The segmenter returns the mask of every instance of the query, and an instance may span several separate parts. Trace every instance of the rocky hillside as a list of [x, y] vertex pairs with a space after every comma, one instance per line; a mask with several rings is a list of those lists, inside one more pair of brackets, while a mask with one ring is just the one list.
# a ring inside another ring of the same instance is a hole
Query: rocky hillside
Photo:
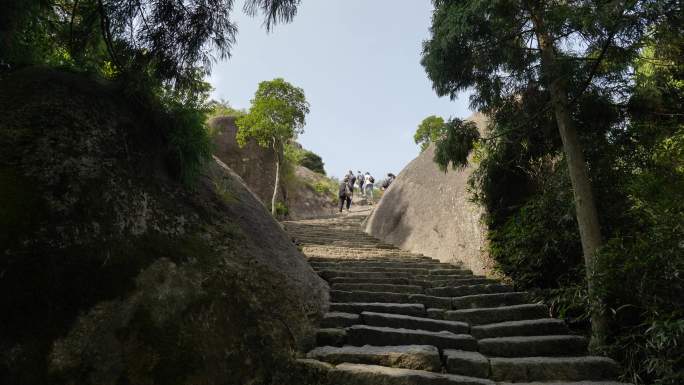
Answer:
[[16, 72], [0, 80], [0, 283], [0, 384], [221, 384], [300, 383], [289, 378], [294, 350], [310, 345], [311, 329], [328, 305], [327, 285], [319, 278], [256, 197], [226, 165], [215, 159], [202, 173], [191, 189], [180, 184], [171, 176], [164, 136], [154, 129], [147, 112], [134, 107], [115, 85], [70, 73], [35, 68]]
[[[384, 241], [414, 252], [428, 255], [448, 263], [460, 263], [477, 274], [484, 274], [489, 271], [490, 263], [486, 254], [485, 239], [485, 232], [480, 220], [483, 210], [468, 201], [467, 180], [472, 171], [471, 166], [461, 170], [450, 170], [446, 173], [440, 171], [433, 161], [434, 149], [432, 145], [404, 168], [386, 192], [368, 220], [366, 226], [366, 232]], [[468, 119], [475, 121], [482, 132], [486, 125], [484, 117], [479, 113]]]
[[[275, 170], [275, 158], [272, 150], [258, 146], [254, 140], [250, 140], [244, 148], [240, 148], [235, 139], [237, 131], [234, 117], [225, 116], [213, 118], [209, 123], [215, 133], [216, 155], [237, 173], [262, 201], [269, 205], [272, 199]], [[294, 165], [290, 175], [285, 176], [279, 192], [279, 200], [285, 203], [288, 219], [302, 219], [331, 216], [335, 213], [335, 194], [327, 188], [330, 183], [328, 178], [299, 165]]]

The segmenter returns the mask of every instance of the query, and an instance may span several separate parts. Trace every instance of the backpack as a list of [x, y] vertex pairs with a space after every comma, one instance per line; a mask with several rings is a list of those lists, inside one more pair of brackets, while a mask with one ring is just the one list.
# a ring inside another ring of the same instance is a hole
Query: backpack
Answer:
[[369, 179], [370, 183], [374, 183], [375, 181], [374, 177], [372, 176], [370, 176]]
[[345, 184], [345, 194], [347, 197], [351, 197], [352, 195], [352, 191], [349, 185], [350, 184]]

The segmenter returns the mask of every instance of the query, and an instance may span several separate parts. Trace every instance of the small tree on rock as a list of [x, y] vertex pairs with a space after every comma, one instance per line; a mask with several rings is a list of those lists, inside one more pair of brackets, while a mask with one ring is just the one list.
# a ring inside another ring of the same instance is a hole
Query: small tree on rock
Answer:
[[283, 148], [288, 141], [296, 139], [298, 135], [302, 133], [305, 122], [305, 117], [309, 110], [309, 105], [305, 98], [304, 92], [301, 88], [295, 87], [281, 78], [268, 81], [264, 81], [260, 83], [254, 97], [251, 101], [252, 105], [246, 115], [236, 120], [238, 131], [236, 137], [237, 142], [242, 148], [251, 137], [262, 147], [273, 149], [275, 157], [275, 175], [274, 188], [271, 205], [271, 213], [276, 216], [276, 201], [278, 189], [280, 182], [280, 173], [283, 157]]
[[420, 145], [421, 152], [425, 151], [431, 143], [437, 142], [446, 132], [446, 126], [443, 118], [432, 115], [425, 118], [419, 125], [414, 135], [414, 139], [415, 143]]

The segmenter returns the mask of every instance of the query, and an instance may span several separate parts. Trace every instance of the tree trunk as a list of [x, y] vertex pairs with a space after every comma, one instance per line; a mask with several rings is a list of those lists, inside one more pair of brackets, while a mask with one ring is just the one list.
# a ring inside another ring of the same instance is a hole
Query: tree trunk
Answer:
[[574, 195], [576, 213], [584, 257], [589, 298], [590, 298], [592, 335], [591, 346], [596, 348], [604, 344], [607, 331], [607, 318], [603, 301], [596, 289], [596, 268], [595, 253], [602, 243], [602, 239], [597, 210], [594, 201], [591, 183], [588, 174], [586, 162], [578, 137], [576, 128], [568, 110], [568, 96], [561, 72], [558, 67], [554, 42], [544, 28], [543, 21], [536, 15], [532, 18], [534, 23], [542, 59], [542, 67], [546, 77], [546, 82], [550, 93], [552, 106], [563, 145], [563, 149], [566, 159]]
[[271, 205], [271, 213], [275, 218], [277, 214], [276, 209], [276, 201], [277, 197], [280, 178], [280, 157], [279, 148], [274, 140], [273, 146], [275, 157], [275, 177], [274, 188]]

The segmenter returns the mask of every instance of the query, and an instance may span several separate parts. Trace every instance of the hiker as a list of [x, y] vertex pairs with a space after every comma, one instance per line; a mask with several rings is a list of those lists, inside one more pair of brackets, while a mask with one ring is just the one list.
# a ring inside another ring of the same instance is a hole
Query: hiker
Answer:
[[346, 177], [348, 177], [349, 184], [353, 187], [356, 181], [356, 177], [351, 169], [349, 172]]
[[396, 177], [394, 174], [388, 172], [387, 177], [381, 187], [381, 189], [385, 190], [389, 187]]
[[340, 205], [339, 212], [342, 212], [346, 200], [346, 206], [348, 212], [351, 204], [351, 200], [353, 193], [353, 187], [350, 188], [349, 182], [350, 180], [348, 174], [340, 184], [339, 187], [338, 198], [339, 196]]
[[358, 171], [357, 172], [357, 176], [356, 178], [361, 195], [365, 196], [365, 193], [363, 189], [364, 182], [364, 178], [363, 175], [360, 170]]
[[371, 176], [369, 172], [366, 172], [364, 178], [364, 189], [366, 197], [369, 201], [369, 204], [373, 204], [373, 185], [375, 180], [372, 175]]

